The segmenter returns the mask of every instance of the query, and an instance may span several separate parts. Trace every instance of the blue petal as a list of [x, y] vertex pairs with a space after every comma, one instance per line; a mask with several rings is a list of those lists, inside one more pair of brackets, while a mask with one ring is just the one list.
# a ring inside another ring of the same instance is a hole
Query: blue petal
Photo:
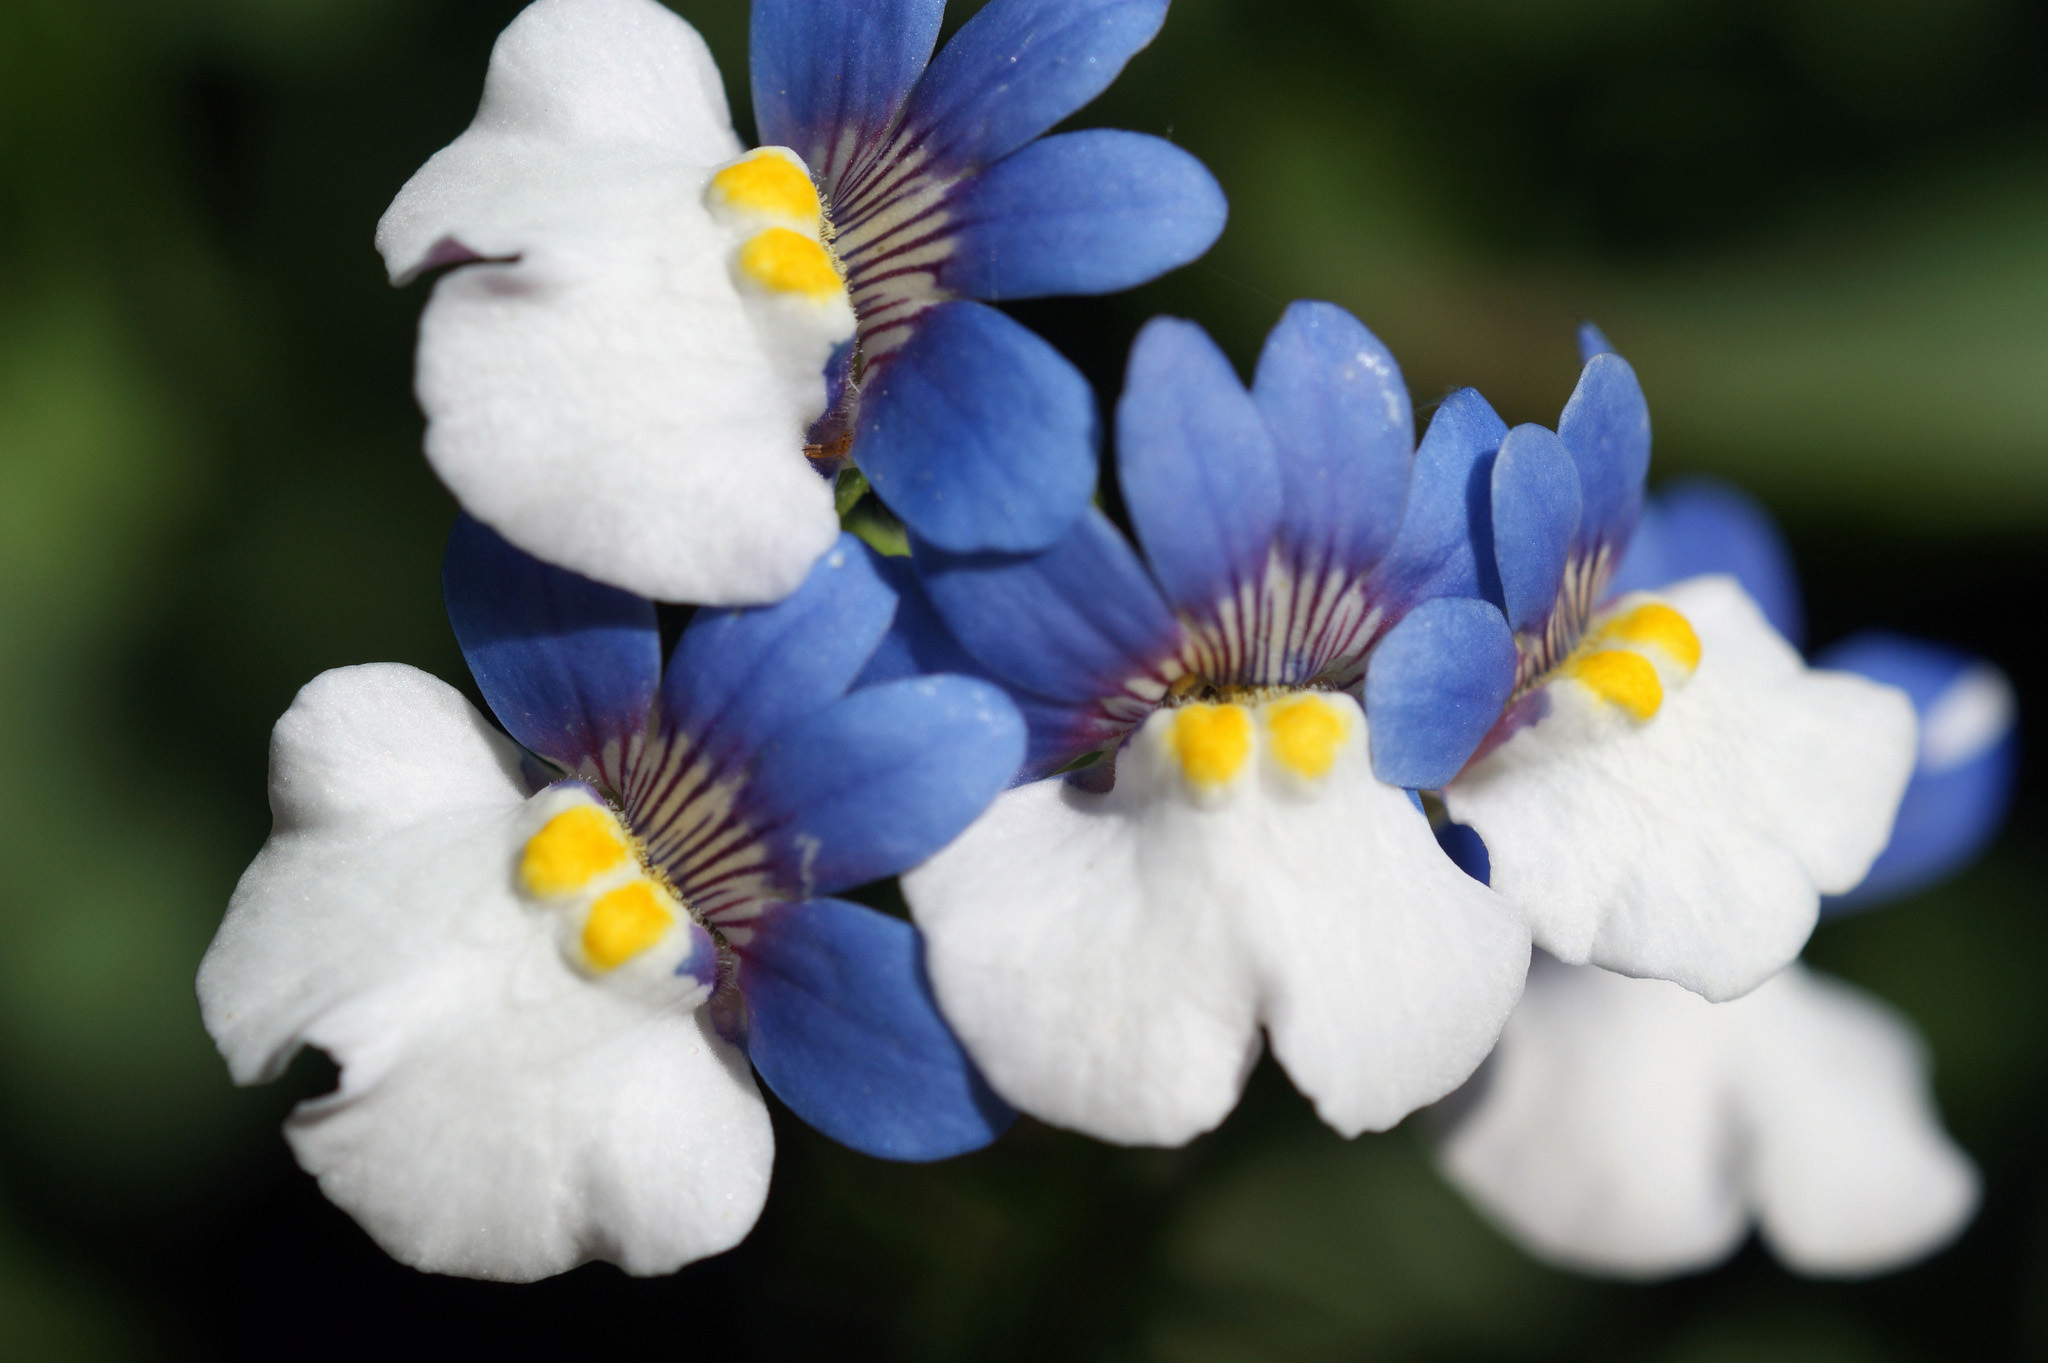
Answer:
[[701, 752], [719, 762], [739, 761], [760, 749], [774, 734], [843, 696], [879, 645], [892, 620], [897, 599], [878, 573], [873, 552], [851, 535], [845, 535], [818, 562], [797, 592], [774, 606], [746, 609], [702, 608], [684, 630], [662, 682], [662, 702], [666, 721], [690, 734]]
[[571, 771], [600, 754], [608, 740], [639, 731], [646, 724], [660, 677], [660, 642], [654, 606], [644, 599], [542, 562], [513, 547], [485, 525], [463, 514], [452, 530], [442, 569], [443, 595], [455, 635], [486, 702], [515, 741]]
[[1046, 138], [1026, 146], [968, 181], [948, 205], [948, 226], [955, 246], [939, 270], [938, 283], [945, 291], [965, 297], [996, 300], [1113, 292], [1135, 286], [1197, 258], [1212, 245], [1224, 226], [1227, 206], [1220, 186], [1199, 160], [1162, 139], [1123, 130], [1090, 130]]
[[1602, 330], [1596, 325], [1587, 321], [1580, 326], [1578, 334], [1578, 342], [1582, 363], [1590, 362], [1596, 355], [1603, 354], [1616, 353], [1614, 348]]
[[1369, 662], [1364, 691], [1374, 774], [1383, 782], [1415, 789], [1439, 789], [1456, 776], [1500, 716], [1513, 688], [1517, 658], [1513, 635], [1500, 611], [1476, 598], [1442, 597], [1425, 602], [1409, 613], [1380, 642]]
[[863, 689], [782, 730], [756, 756], [746, 790], [750, 822], [770, 840], [785, 876], [801, 886], [804, 894], [829, 893], [903, 871], [933, 855], [967, 826], [1009, 782], [1024, 758], [1026, 726], [1000, 689], [969, 678], [943, 676], [895, 682]]
[[1578, 545], [1590, 549], [1605, 545], [1619, 550], [1625, 546], [1640, 513], [1650, 455], [1651, 435], [1647, 404], [1632, 367], [1618, 355], [1601, 352], [1588, 361], [1558, 423], [1558, 434], [1578, 466], [1583, 492], [1583, 508]]
[[980, 664], [964, 650], [935, 610], [910, 559], [878, 556], [873, 563], [899, 600], [892, 625], [854, 685], [861, 687], [929, 675], [950, 674], [989, 678]]
[[1733, 574], [1781, 635], [1798, 647], [1804, 640], [1804, 614], [1797, 574], [1789, 551], [1767, 511], [1752, 498], [1731, 485], [1709, 478], [1692, 478], [1669, 483], [1646, 504], [1641, 523], [1612, 582], [1612, 591], [1653, 590], [1703, 573]]
[[1125, 680], [1149, 670], [1178, 646], [1182, 630], [1127, 541], [1100, 511], [1090, 508], [1058, 543], [1038, 555], [957, 557], [917, 544], [913, 557], [932, 604], [960, 643], [1004, 683], [1054, 700], [1085, 702], [1121, 692]]
[[1277, 534], [1282, 498], [1278, 459], [1260, 413], [1222, 352], [1198, 325], [1176, 319], [1156, 318], [1142, 329], [1133, 347], [1117, 412], [1117, 468], [1126, 506], [1146, 556], [1169, 600], [1187, 612], [1212, 616], [1219, 602], [1235, 597], [1240, 585], [1262, 580]]
[[1359, 572], [1386, 554], [1399, 529], [1415, 452], [1413, 413], [1401, 371], [1388, 349], [1348, 311], [1327, 302], [1292, 303], [1265, 342], [1252, 391], [1276, 449], [1284, 493], [1282, 517], [1283, 535], [1308, 564], [1336, 564]]
[[823, 899], [773, 909], [760, 920], [751, 941], [739, 950], [738, 986], [746, 1002], [748, 1055], [767, 1085], [804, 1120], [833, 1139], [872, 1156], [912, 1162], [942, 1159], [986, 1146], [1012, 1125], [1017, 1114], [991, 1092], [938, 1012], [924, 971], [922, 941], [913, 925], [852, 903]]
[[1468, 596], [1497, 590], [1490, 529], [1491, 463], [1508, 431], [1504, 423], [1476, 390], [1454, 391], [1439, 405], [1418, 447], [1402, 523], [1392, 548], [1376, 573], [1382, 596], [1395, 609], [1434, 596]]
[[1469, 876], [1483, 884], [1490, 884], [1490, 855], [1477, 831], [1469, 826], [1450, 822], [1437, 825], [1433, 830], [1439, 845], [1452, 862]]
[[1547, 619], [1555, 607], [1567, 559], [1581, 515], [1581, 485], [1575, 464], [1557, 436], [1542, 426], [1523, 425], [1511, 431], [1502, 444], [1491, 472], [1492, 541], [1502, 599], [1509, 624], [1517, 632], [1527, 631]]
[[933, 62], [911, 94], [904, 120], [909, 149], [925, 149], [937, 169], [956, 174], [992, 163], [1027, 143], [1093, 99], [1114, 80], [1130, 57], [1150, 42], [1165, 19], [1168, 0], [993, 0], [963, 26]]
[[[2018, 742], [2010, 688], [2003, 675], [1983, 660], [1955, 649], [1871, 630], [1824, 651], [1815, 664], [1854, 672], [1905, 690], [1922, 722], [1920, 757], [1899, 808], [1890, 842], [1862, 883], [1848, 894], [1826, 900], [1822, 910], [1829, 915], [1862, 909], [1926, 887], [1958, 871], [1975, 859], [1995, 836], [2007, 812], [2017, 770]], [[1957, 701], [1976, 701], [1966, 709], [1978, 722], [1955, 727]]]
[[955, 300], [924, 312], [906, 344], [872, 369], [862, 394], [855, 446], [857, 461], [879, 495], [921, 537], [953, 552], [1024, 552], [1043, 548], [1061, 536], [1086, 506], [1094, 491], [1100, 430], [1093, 394], [1083, 376], [1046, 342], [1001, 312], [973, 302]]
[[815, 176], [828, 187], [892, 128], [896, 116], [930, 59], [940, 29], [944, 0], [753, 0], [750, 43], [753, 102], [762, 145], [785, 145], [801, 155]]

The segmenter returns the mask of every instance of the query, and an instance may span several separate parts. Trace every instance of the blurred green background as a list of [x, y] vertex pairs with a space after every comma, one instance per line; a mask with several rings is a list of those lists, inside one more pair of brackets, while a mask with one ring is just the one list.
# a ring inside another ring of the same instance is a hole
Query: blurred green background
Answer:
[[[1026, 1123], [991, 1151], [938, 1168], [896, 1168], [846, 1153], [777, 1114], [781, 1153], [767, 1215], [743, 1248], [667, 1280], [638, 1283], [598, 1265], [530, 1290], [431, 1279], [392, 1265], [295, 1170], [275, 1129], [289, 1102], [327, 1082], [316, 1057], [270, 1090], [234, 1092], [199, 1027], [189, 981], [238, 873], [264, 837], [267, 728], [302, 682], [333, 665], [393, 658], [468, 684], [438, 606], [436, 564], [454, 508], [420, 460], [408, 354], [421, 294], [389, 291], [369, 242], [376, 217], [411, 170], [465, 126], [511, 0], [6, 0], [0, 7], [0, 752], [0, 1179], [0, 1357], [74, 1359], [583, 1354], [598, 1343], [730, 1357], [1249, 1359], [1897, 1360], [2048, 1355], [2048, 1005], [2040, 798], [2030, 789], [1988, 862], [1939, 892], [1820, 931], [1809, 957], [1893, 1000], [1930, 1034], [1950, 1125], [1987, 1171], [1986, 1210], [1959, 1246], [1912, 1272], [1863, 1286], [1794, 1280], [1753, 1246], [1718, 1272], [1648, 1289], [1580, 1281], [1523, 1260], [1434, 1179], [1413, 1131], [1340, 1142], [1268, 1064], [1225, 1129], [1181, 1152], [1119, 1152]], [[1709, 470], [1741, 479], [1784, 517], [1807, 580], [1815, 644], [1872, 623], [1958, 641], [2004, 664], [2034, 715], [2048, 707], [2041, 601], [2048, 582], [2048, 10], [1995, 0], [1179, 0], [1162, 38], [1081, 121], [1165, 133], [1205, 158], [1232, 195], [1232, 226], [1207, 261], [1128, 297], [1017, 308], [1081, 362], [1107, 398], [1138, 322], [1160, 309], [1200, 317], [1245, 364], [1287, 298], [1325, 296], [1355, 309], [1401, 356], [1419, 405], [1469, 382], [1514, 420], [1553, 419], [1575, 375], [1572, 324], [1596, 317], [1642, 373], [1657, 425], [1657, 473]], [[716, 49], [747, 131], [742, 0], [675, 0]]]

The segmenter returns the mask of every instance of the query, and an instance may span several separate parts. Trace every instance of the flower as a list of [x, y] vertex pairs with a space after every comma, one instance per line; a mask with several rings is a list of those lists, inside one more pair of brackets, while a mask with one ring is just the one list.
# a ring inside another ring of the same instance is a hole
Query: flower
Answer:
[[981, 300], [1125, 289], [1199, 256], [1223, 226], [1223, 195], [1199, 162], [1159, 139], [1105, 129], [1039, 136], [1099, 93], [1163, 22], [1167, 0], [992, 0], [932, 59], [944, 0], [755, 0], [752, 25], [753, 102], [766, 146], [747, 153], [733, 133], [716, 67], [696, 31], [653, 0], [537, 0], [497, 40], [476, 121], [407, 183], [378, 226], [378, 245], [397, 284], [449, 264], [422, 318], [417, 371], [429, 459], [469, 512], [538, 557], [654, 598], [745, 605], [784, 597], [837, 537], [832, 488], [821, 475], [851, 456], [887, 503], [928, 539], [960, 549], [1034, 549], [1053, 541], [1086, 505], [1095, 484], [1096, 407], [1085, 380], [1046, 343]]
[[[1980, 1189], [1973, 1165], [1944, 1133], [1929, 1088], [1924, 1047], [1910, 1023], [1862, 991], [1794, 964], [1742, 999], [1712, 1006], [1674, 986], [1539, 957], [1523, 1000], [1489, 1063], [1448, 1109], [1439, 1167], [1505, 1233], [1541, 1257], [1591, 1272], [1646, 1279], [1705, 1268], [1735, 1252], [1754, 1222], [1782, 1262], [1808, 1275], [1855, 1276], [1899, 1268], [1945, 1245], [1973, 1215]], [[1938, 878], [1972, 859], [1998, 827], [2010, 794], [2014, 747], [2012, 690], [1995, 667], [1945, 648], [1873, 632], [1824, 654], [1837, 665], [1905, 688], [1921, 720], [1921, 749], [1890, 840], [1864, 884], [1829, 908], [1864, 907]], [[1685, 482], [1668, 489], [1652, 504], [1615, 580], [1637, 588], [1713, 571], [1733, 574], [1789, 639], [1799, 639], [1803, 613], [1789, 555], [1762, 509], [1718, 483]], [[1466, 863], [1484, 879], [1483, 852]]]
[[1820, 896], [1855, 886], [1884, 846], [1914, 759], [1912, 707], [1898, 691], [1845, 673], [1808, 669], [1733, 577], [1695, 576], [1657, 592], [1610, 593], [1610, 576], [1628, 548], [1641, 508], [1650, 441], [1647, 408], [1632, 369], [1588, 327], [1585, 369], [1554, 433], [1533, 424], [1508, 433], [1493, 461], [1481, 537], [1492, 571], [1484, 587], [1516, 633], [1511, 700], [1478, 754], [1441, 792], [1451, 818], [1476, 830], [1489, 852], [1493, 887], [1528, 915], [1536, 944], [1562, 960], [1675, 981], [1713, 1000], [1727, 1000], [1754, 988], [1797, 955], [1815, 923]]
[[932, 1007], [911, 925], [829, 895], [916, 863], [958, 832], [1008, 780], [1022, 754], [1022, 724], [999, 691], [974, 679], [933, 677], [850, 688], [889, 627], [895, 604], [863, 545], [842, 539], [791, 598], [768, 610], [699, 610], [664, 669], [652, 604], [537, 562], [467, 518], [453, 535], [443, 579], [452, 621], [480, 690], [524, 753], [443, 682], [390, 663], [327, 672], [306, 687], [276, 727], [271, 761], [275, 829], [239, 886], [198, 977], [203, 1016], [239, 1083], [273, 1079], [302, 1044], [323, 1048], [340, 1064], [339, 1088], [294, 1110], [286, 1132], [303, 1167], [394, 1256], [421, 1269], [525, 1281], [598, 1257], [654, 1274], [734, 1245], [752, 1225], [766, 1192], [773, 1138], [747, 1063], [799, 1116], [852, 1147], [893, 1159], [935, 1159], [986, 1144], [1013, 1115], [987, 1091]]
[[[955, 844], [903, 879], [942, 1009], [999, 1094], [1035, 1116], [1116, 1142], [1176, 1144], [1218, 1123], [1234, 1104], [1266, 1030], [1278, 1058], [1328, 1123], [1346, 1134], [1385, 1127], [1459, 1083], [1491, 1048], [1526, 973], [1530, 941], [1520, 917], [1441, 856], [1418, 804], [1374, 769], [1461, 762], [1498, 712], [1506, 692], [1468, 695], [1469, 655], [1512, 660], [1513, 639], [1486, 603], [1437, 596], [1440, 584], [1472, 575], [1463, 493], [1473, 458], [1499, 438], [1473, 394], [1447, 400], [1417, 452], [1409, 400], [1392, 357], [1353, 317], [1327, 304], [1294, 304], [1268, 340], [1250, 393], [1199, 327], [1163, 318], [1148, 324], [1134, 345], [1117, 419], [1121, 490], [1145, 558], [1097, 511], [1042, 554], [959, 556], [919, 545], [917, 564], [932, 605], [966, 651], [1014, 694], [1031, 727], [1030, 783], [1005, 793]], [[1374, 697], [1410, 716], [1408, 745], [1382, 751]], [[1070, 779], [1046, 775], [1090, 752], [1103, 756]]]

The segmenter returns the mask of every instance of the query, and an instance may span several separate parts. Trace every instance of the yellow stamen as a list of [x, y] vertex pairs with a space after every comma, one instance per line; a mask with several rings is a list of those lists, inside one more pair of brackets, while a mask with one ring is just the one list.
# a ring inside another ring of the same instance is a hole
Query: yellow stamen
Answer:
[[1701, 655], [1701, 645], [1695, 632], [1683, 615], [1668, 605], [1654, 602], [1636, 607], [1600, 627], [1596, 637], [1599, 641], [1655, 645], [1688, 672], [1696, 669]]
[[1576, 680], [1604, 699], [1625, 709], [1638, 721], [1645, 721], [1655, 715], [1662, 705], [1663, 690], [1654, 666], [1639, 654], [1624, 650], [1602, 650], [1575, 656], [1565, 668], [1566, 675]]
[[1220, 785], [1230, 780], [1242, 766], [1251, 750], [1253, 728], [1250, 714], [1244, 707], [1232, 704], [1214, 705], [1196, 702], [1176, 709], [1170, 738], [1172, 750], [1180, 762], [1186, 779], [1195, 785]]
[[1305, 778], [1319, 778], [1329, 771], [1346, 734], [1346, 720], [1336, 707], [1318, 696], [1307, 695], [1270, 706], [1265, 717], [1272, 740], [1274, 757], [1286, 768]]
[[590, 963], [599, 971], [609, 971], [656, 944], [676, 921], [650, 883], [642, 878], [607, 893], [594, 901], [582, 933], [583, 950]]
[[763, 149], [720, 171], [711, 181], [709, 192], [714, 201], [738, 210], [786, 220], [816, 235], [821, 219], [821, 204], [812, 180], [804, 168], [787, 156], [773, 150]]
[[784, 227], [773, 227], [754, 236], [740, 249], [739, 266], [744, 274], [770, 291], [801, 294], [816, 299], [827, 299], [843, 291], [843, 283], [827, 252], [816, 240]]
[[533, 895], [554, 896], [573, 892], [620, 865], [629, 854], [610, 814], [594, 805], [578, 805], [554, 816], [526, 843], [518, 871], [522, 885]]

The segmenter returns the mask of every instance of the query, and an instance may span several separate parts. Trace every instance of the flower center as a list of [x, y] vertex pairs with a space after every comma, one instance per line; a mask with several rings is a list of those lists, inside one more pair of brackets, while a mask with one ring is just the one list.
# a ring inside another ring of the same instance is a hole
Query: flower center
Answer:
[[1244, 701], [1193, 701], [1162, 711], [1166, 746], [1187, 786], [1200, 796], [1218, 793], [1246, 769], [1255, 752], [1263, 751], [1280, 770], [1301, 781], [1315, 782], [1330, 772], [1351, 729], [1348, 704], [1337, 697], [1315, 692], [1292, 691]]
[[1640, 723], [1657, 715], [1664, 701], [1664, 679], [1655, 661], [1663, 660], [1677, 681], [1688, 679], [1700, 663], [1701, 647], [1696, 634], [1684, 616], [1668, 605], [1652, 601], [1620, 610], [1595, 623], [1556, 671], [1558, 676], [1578, 682], [1605, 701], [1619, 707]]
[[846, 302], [843, 274], [826, 244], [832, 234], [817, 192], [801, 160], [783, 148], [761, 148], [714, 174], [707, 191], [707, 202], [717, 216], [750, 233], [740, 248], [735, 266], [740, 278], [771, 294], [798, 295], [817, 303]]

